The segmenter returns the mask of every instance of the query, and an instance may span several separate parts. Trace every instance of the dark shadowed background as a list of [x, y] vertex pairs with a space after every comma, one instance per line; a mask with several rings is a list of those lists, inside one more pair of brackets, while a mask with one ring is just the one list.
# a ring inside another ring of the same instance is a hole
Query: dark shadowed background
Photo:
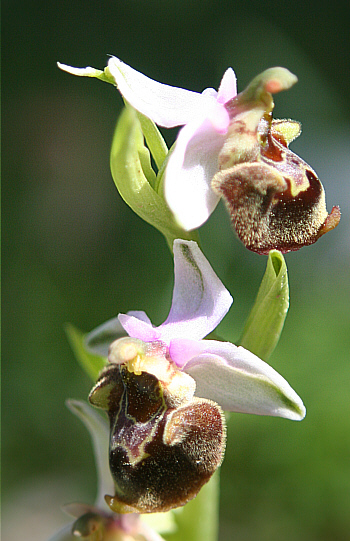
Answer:
[[[286, 256], [290, 277], [291, 305], [284, 332], [270, 363], [285, 377], [304, 400], [308, 413], [304, 422], [231, 414], [227, 455], [222, 470], [220, 541], [343, 541], [350, 538], [350, 409], [349, 236], [350, 196], [349, 170], [350, 18], [348, 2], [309, 2], [186, 0], [53, 1], [5, 0], [3, 4], [3, 248], [4, 252], [3, 299], [3, 398], [3, 495], [6, 541], [43, 541], [68, 519], [59, 511], [60, 504], [74, 500], [93, 502], [95, 475], [89, 436], [63, 404], [67, 397], [85, 399], [91, 384], [74, 360], [63, 330], [68, 321], [86, 332], [119, 312], [143, 308], [157, 325], [163, 321], [170, 306], [172, 286], [172, 261], [163, 236], [135, 216], [119, 197], [109, 173], [109, 150], [115, 123], [123, 103], [114, 87], [95, 80], [74, 77], [58, 70], [55, 61], [83, 67], [89, 65], [103, 69], [111, 53], [156, 80], [197, 91], [217, 86], [228, 65], [236, 70], [239, 91], [259, 72], [274, 65], [283, 65], [298, 75], [299, 83], [288, 92], [276, 96], [275, 116], [293, 118], [303, 122], [303, 134], [292, 146], [318, 173], [326, 188], [328, 209], [339, 203], [343, 213], [340, 226], [312, 246]], [[245, 250], [231, 230], [222, 204], [201, 230], [205, 254], [236, 301], [219, 329], [225, 339], [237, 339], [254, 300], [267, 259]], [[171, 143], [176, 131], [165, 134]]]

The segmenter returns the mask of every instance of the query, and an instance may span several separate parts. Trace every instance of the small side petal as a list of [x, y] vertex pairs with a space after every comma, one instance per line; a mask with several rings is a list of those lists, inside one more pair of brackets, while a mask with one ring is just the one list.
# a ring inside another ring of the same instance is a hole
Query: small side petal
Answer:
[[104, 498], [105, 494], [113, 493], [114, 487], [114, 483], [108, 466], [109, 446], [109, 429], [106, 421], [91, 407], [86, 402], [75, 400], [67, 400], [66, 404], [71, 411], [75, 415], [84, 423], [90, 434], [93, 445], [98, 481], [98, 492], [95, 505], [105, 511], [109, 510]]
[[237, 85], [236, 76], [232, 68], [228, 68], [224, 74], [222, 79], [220, 85], [218, 92], [217, 101], [222, 104], [226, 103], [237, 95]]
[[[115, 317], [100, 325], [85, 336], [85, 346], [87, 350], [96, 355], [99, 355], [104, 357], [108, 357], [109, 348], [112, 342], [120, 338], [127, 336], [127, 332], [120, 322], [118, 317]], [[126, 315], [132, 316], [150, 325], [152, 325], [150, 320], [144, 311], [129, 311]]]
[[224, 142], [225, 135], [217, 131], [209, 119], [202, 120], [189, 124], [179, 132], [174, 150], [170, 156], [166, 170], [164, 184], [164, 192], [165, 198], [179, 225], [188, 231], [198, 228], [207, 220], [216, 207], [220, 198], [211, 188], [211, 181], [218, 170], [218, 156]]
[[137, 310], [133, 311], [129, 311], [128, 310], [127, 315], [132, 316], [148, 324], [148, 325], [152, 326], [152, 323], [150, 319], [147, 314], [143, 311]]
[[201, 339], [212, 331], [218, 325], [229, 309], [232, 303], [232, 297], [220, 280], [195, 242], [176, 239], [174, 243], [174, 269], [175, 278], [172, 305], [166, 321], [157, 328], [161, 340], [168, 344], [172, 339], [179, 338]]
[[188, 362], [183, 369], [196, 380], [196, 396], [211, 399], [218, 403], [225, 410], [246, 413], [284, 417], [293, 420], [302, 420], [305, 415], [305, 408], [300, 398], [290, 386], [285, 379], [266, 363], [244, 348], [225, 342], [210, 341], [202, 340], [202, 353]]
[[153, 80], [132, 68], [117, 58], [113, 56], [108, 63], [108, 68], [115, 81], [118, 88], [125, 99], [137, 110], [154, 121], [158, 125], [166, 127], [172, 127], [186, 124], [200, 115], [208, 102], [208, 98], [198, 93], [160, 83]]
[[138, 317], [133, 316], [128, 314], [119, 314], [118, 318], [122, 326], [130, 337], [139, 339], [145, 342], [149, 342], [157, 340], [159, 337], [159, 333], [156, 328], [152, 327], [152, 325], [146, 321]]

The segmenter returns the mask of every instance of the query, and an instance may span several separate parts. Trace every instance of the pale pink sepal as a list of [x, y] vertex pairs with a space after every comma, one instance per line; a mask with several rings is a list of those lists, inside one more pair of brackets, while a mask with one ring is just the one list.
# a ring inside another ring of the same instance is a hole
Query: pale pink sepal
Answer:
[[116, 57], [112, 57], [108, 63], [109, 70], [114, 79], [119, 90], [125, 99], [137, 110], [154, 121], [158, 125], [166, 127], [172, 127], [187, 124], [202, 115], [203, 110], [212, 98], [199, 93], [163, 84], [153, 80], [129, 66]]
[[188, 231], [198, 228], [207, 220], [218, 204], [220, 197], [211, 189], [211, 181], [218, 169], [218, 156], [225, 139], [225, 135], [218, 133], [209, 119], [202, 120], [189, 124], [180, 130], [175, 147], [170, 156], [165, 173], [164, 182], [164, 196], [179, 225]]
[[301, 400], [285, 379], [266, 363], [247, 350], [227, 342], [204, 340], [199, 344], [202, 352], [198, 354], [199, 347], [197, 345], [197, 354], [184, 366], [184, 370], [196, 380], [196, 395], [213, 400], [221, 405], [224, 410], [261, 415], [279, 416], [293, 420], [302, 420], [305, 415], [305, 408]]

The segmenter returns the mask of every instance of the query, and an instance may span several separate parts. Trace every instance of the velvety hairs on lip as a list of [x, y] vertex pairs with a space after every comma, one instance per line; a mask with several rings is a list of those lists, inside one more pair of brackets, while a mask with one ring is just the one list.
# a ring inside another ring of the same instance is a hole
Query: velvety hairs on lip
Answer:
[[216, 275], [196, 243], [192, 241], [176, 240], [174, 244], [175, 278], [172, 305], [166, 321], [158, 327], [153, 326], [145, 313], [138, 311], [122, 314], [102, 325], [87, 335], [85, 344], [89, 350], [100, 355], [108, 356], [109, 364], [102, 372], [89, 397], [90, 403], [107, 411], [110, 422], [109, 464], [115, 485], [115, 494], [105, 496], [111, 509], [119, 513], [137, 512], [148, 513], [167, 510], [183, 505], [195, 496], [221, 463], [225, 447], [226, 433], [223, 410], [278, 416], [300, 421], [305, 415], [305, 409], [301, 400], [285, 380], [267, 364], [249, 351], [228, 342], [204, 339], [219, 323], [231, 306], [232, 297]]
[[[110, 421], [110, 442], [109, 459], [112, 476], [115, 482], [115, 496], [105, 498], [112, 510], [120, 513], [131, 512], [145, 513], [166, 510], [183, 505], [196, 496], [201, 487], [206, 483], [222, 461], [225, 447], [225, 424], [222, 409], [212, 401], [194, 397], [195, 383], [190, 376], [178, 370], [171, 361], [163, 356], [161, 343], [157, 352], [153, 343], [151, 355], [146, 354], [140, 364], [140, 352], [143, 348], [142, 342], [139, 347], [138, 362], [130, 361], [125, 364], [110, 364], [102, 373], [89, 398], [91, 403], [107, 410]], [[123, 346], [130, 349], [134, 343], [122, 338]]]

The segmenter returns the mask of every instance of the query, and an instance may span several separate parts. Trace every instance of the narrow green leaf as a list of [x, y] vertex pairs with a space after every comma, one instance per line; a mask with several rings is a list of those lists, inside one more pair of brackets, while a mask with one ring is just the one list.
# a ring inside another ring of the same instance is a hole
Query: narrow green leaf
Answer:
[[252, 352], [264, 360], [269, 358], [276, 346], [280, 337], [288, 310], [289, 306], [289, 289], [286, 263], [281, 252], [272, 249], [269, 254], [265, 273], [262, 281], [253, 307], [244, 328], [240, 343], [244, 347]]
[[219, 511], [219, 469], [214, 474], [209, 482], [204, 486], [196, 497], [183, 507], [173, 511], [174, 518], [177, 525], [177, 530], [173, 533], [162, 534], [166, 541], [217, 541], [218, 537]]
[[118, 120], [112, 144], [110, 164], [113, 179], [120, 194], [125, 201], [137, 215], [158, 229], [165, 237], [172, 250], [173, 239], [198, 240], [198, 235], [196, 231], [186, 232], [177, 225], [171, 212], [165, 201], [153, 188], [155, 174], [151, 167], [149, 151], [145, 146], [141, 125], [136, 112], [131, 106], [127, 106], [122, 112]]
[[86, 350], [84, 344], [84, 340], [85, 334], [70, 324], [67, 324], [65, 329], [70, 344], [77, 360], [80, 365], [86, 374], [95, 382], [100, 372], [106, 364], [107, 360], [103, 357], [98, 356], [91, 353]]

